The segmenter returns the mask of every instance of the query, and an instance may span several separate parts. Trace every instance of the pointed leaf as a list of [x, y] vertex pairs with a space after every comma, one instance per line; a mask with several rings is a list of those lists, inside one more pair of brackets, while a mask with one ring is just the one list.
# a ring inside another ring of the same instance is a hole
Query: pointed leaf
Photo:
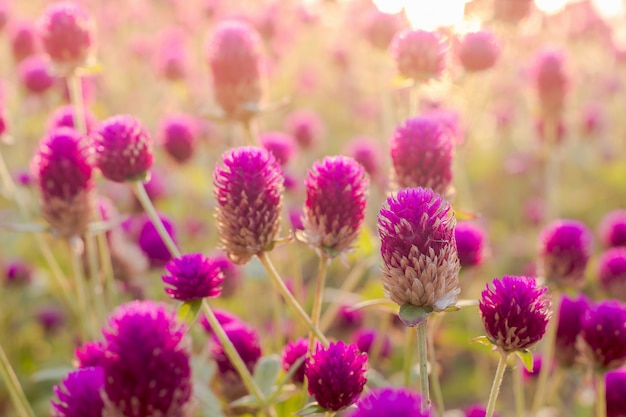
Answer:
[[471, 343], [476, 343], [481, 344], [487, 346], [493, 347], [494, 346], [492, 342], [489, 340], [487, 336], [478, 336], [480, 337], [476, 337], [470, 340]]
[[399, 312], [399, 316], [402, 321], [406, 326], [411, 327], [416, 326], [422, 322], [427, 319], [428, 315], [433, 311], [432, 307], [420, 307], [409, 304], [403, 304], [400, 308]]
[[239, 408], [243, 407], [248, 408], [257, 408], [261, 407], [258, 401], [254, 396], [250, 395], [246, 395], [246, 396], [240, 398], [228, 404], [229, 408], [233, 409], [235, 408]]
[[177, 314], [179, 320], [186, 323], [190, 326], [194, 323], [195, 319], [196, 319], [202, 305], [202, 299], [197, 299], [185, 302], [179, 307]]
[[253, 375], [255, 381], [263, 393], [265, 397], [267, 397], [275, 383], [281, 368], [281, 361], [278, 355], [269, 355], [261, 358], [255, 367]]
[[522, 362], [527, 370], [527, 371], [532, 372], [533, 370], [533, 357], [532, 352], [526, 349], [525, 350], [519, 351], [520, 350], [516, 351], [515, 352]]
[[196, 381], [193, 385], [193, 390], [194, 396], [200, 404], [200, 415], [203, 417], [225, 417], [220, 401], [207, 385]]
[[301, 409], [297, 412], [294, 414], [302, 417], [317, 414], [325, 413], [327, 411], [316, 402], [312, 402], [307, 404]]

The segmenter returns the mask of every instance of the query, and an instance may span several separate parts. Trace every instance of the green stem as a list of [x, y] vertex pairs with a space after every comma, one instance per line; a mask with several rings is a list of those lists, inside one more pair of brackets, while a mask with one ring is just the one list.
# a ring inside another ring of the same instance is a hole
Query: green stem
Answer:
[[88, 306], [85, 285], [84, 266], [82, 260], [82, 255], [84, 251], [84, 243], [78, 236], [67, 240], [71, 259], [74, 282], [76, 294], [79, 319], [81, 326], [81, 335], [84, 341], [88, 339], [90, 326], [87, 322], [90, 315], [88, 312]]
[[408, 388], [411, 386], [412, 380], [412, 376], [413, 358], [416, 347], [417, 337], [417, 331], [416, 327], [407, 327], [406, 334], [406, 339], [404, 361], [404, 386]]
[[[327, 270], [330, 260], [323, 252], [320, 256], [319, 261], [318, 272], [311, 316], [311, 321], [314, 328], [319, 328], [323, 298], [323, 293], [325, 285], [326, 275]], [[315, 344], [315, 335], [310, 331], [309, 340], [309, 351], [313, 351]]]
[[417, 325], [418, 362], [420, 382], [420, 393], [422, 396], [422, 412], [426, 412], [430, 405], [429, 380], [428, 375], [427, 334], [427, 321], [426, 319]]
[[524, 398], [525, 398], [523, 381], [523, 368], [519, 362], [518, 365], [514, 371], [514, 378], [513, 385], [515, 402], [516, 414], [517, 417], [524, 417], [525, 413], [525, 409]]
[[595, 401], [596, 415], [595, 417], [607, 417], [606, 400], [606, 391], [605, 374], [602, 372], [596, 372], [595, 377], [596, 381], [596, 396]]
[[131, 184], [139, 201], [147, 214], [153, 223], [159, 235], [165, 244], [172, 256], [176, 257], [180, 257], [181, 253], [165, 228], [152, 203], [145, 189], [144, 184], [140, 181], [136, 181]]
[[90, 276], [90, 283], [92, 291], [91, 292], [96, 313], [97, 320], [96, 327], [100, 328], [100, 323], [104, 320], [106, 313], [103, 296], [103, 285], [99, 273], [100, 269], [99, 267], [97, 242], [95, 236], [87, 234], [85, 240]]
[[81, 79], [79, 75], [71, 74], [67, 79], [71, 102], [74, 108], [74, 124], [77, 131], [82, 135], [86, 135], [87, 131], [85, 119], [84, 105], [82, 91]]
[[492, 417], [494, 413], [496, 402], [507, 364], [508, 354], [501, 353], [497, 367], [496, 373], [494, 377], [489, 398], [485, 417]]
[[0, 346], [0, 374], [5, 383], [14, 406], [17, 413], [20, 417], [36, 417], [30, 406], [17, 377], [1, 345]]
[[[431, 381], [434, 400], [438, 415], [438, 416], [443, 417], [445, 410], [443, 395], [438, 372], [437, 371], [437, 367], [434, 342], [434, 336], [432, 333], [427, 339], [427, 343], [430, 363], [431, 375]], [[431, 328], [434, 328], [437, 321], [435, 316], [431, 321]]]
[[270, 278], [285, 300], [286, 302], [293, 311], [307, 326], [314, 334], [325, 346], [329, 346], [329, 341], [318, 328], [314, 326], [310, 318], [289, 290], [280, 276], [269, 258], [265, 252], [256, 255], [264, 267]]
[[116, 290], [111, 256], [107, 239], [106, 232], [97, 235], [96, 238], [98, 249], [98, 253], [103, 271], [105, 292], [106, 294], [106, 300], [105, 305], [111, 306], [115, 305], [116, 295]]

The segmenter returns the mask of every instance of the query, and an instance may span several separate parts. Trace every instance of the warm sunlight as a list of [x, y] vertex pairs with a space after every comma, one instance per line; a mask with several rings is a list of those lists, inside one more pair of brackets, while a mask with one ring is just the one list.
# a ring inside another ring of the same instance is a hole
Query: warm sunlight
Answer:
[[403, 10], [406, 0], [373, 0], [375, 5], [381, 13], [395, 14], [400, 12]]
[[443, 26], [454, 26], [463, 21], [466, 0], [450, 0], [443, 2], [434, 2], [431, 0], [410, 0], [405, 2], [405, 12], [413, 28], [427, 30], [433, 30]]
[[535, 0], [535, 4], [537, 8], [547, 14], [555, 14], [559, 12], [564, 9], [568, 2], [567, 0]]
[[608, 19], [626, 15], [626, 8], [624, 0], [591, 0], [594, 7], [601, 16]]

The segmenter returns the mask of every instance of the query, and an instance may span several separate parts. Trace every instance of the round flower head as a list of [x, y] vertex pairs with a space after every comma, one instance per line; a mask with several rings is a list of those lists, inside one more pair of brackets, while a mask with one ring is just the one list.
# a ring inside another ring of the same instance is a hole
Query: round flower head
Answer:
[[560, 305], [558, 323], [556, 333], [555, 350], [559, 355], [555, 355], [555, 359], [561, 367], [570, 367], [574, 365], [578, 356], [578, 351], [576, 346], [577, 338], [581, 331], [582, 320], [590, 306], [587, 298], [582, 293], [575, 299], [571, 298], [566, 295], [562, 298]]
[[21, 22], [13, 22], [9, 33], [12, 53], [15, 61], [20, 62], [26, 58], [34, 55], [40, 50], [38, 35], [34, 24], [28, 21]]
[[18, 69], [20, 80], [22, 85], [26, 91], [32, 94], [39, 95], [44, 93], [50, 89], [55, 83], [55, 79], [48, 61], [39, 56], [31, 56], [21, 62]]
[[[138, 238], [138, 244], [141, 250], [146, 256], [148, 259], [151, 267], [161, 267], [163, 266], [172, 259], [172, 255], [151, 220], [146, 216], [141, 227]], [[176, 234], [176, 230], [173, 223], [167, 217], [159, 216], [167, 232], [175, 242], [177, 241]]]
[[382, 160], [382, 151], [376, 141], [372, 139], [364, 137], [356, 137], [347, 144], [345, 152], [347, 156], [351, 157], [363, 166], [368, 175], [372, 178], [377, 178], [381, 171]]
[[608, 294], [615, 298], [626, 301], [626, 247], [615, 247], [608, 250], [600, 257], [599, 264], [599, 271], [598, 275], [600, 287]]
[[94, 143], [96, 154], [96, 164], [106, 179], [116, 182], [144, 180], [153, 163], [153, 145], [152, 140], [144, 126], [134, 117], [127, 115], [117, 115], [103, 121], [91, 136]]
[[31, 266], [27, 263], [20, 260], [16, 260], [9, 263], [5, 266], [4, 273], [4, 280], [6, 284], [11, 285], [25, 285], [30, 283], [32, 279], [33, 274], [33, 270]]
[[[75, 114], [75, 108], [71, 105], [66, 105], [58, 108], [49, 116], [46, 125], [46, 130], [51, 131], [60, 127], [68, 127], [76, 130], [77, 129], [74, 122]], [[83, 114], [84, 114], [87, 131], [89, 133], [95, 129], [97, 125], [97, 121], [94, 115], [85, 108]]]
[[380, 343], [378, 339], [382, 338], [381, 347], [379, 353], [380, 357], [385, 358], [389, 357], [391, 354], [391, 340], [388, 334], [380, 334], [376, 329], [370, 328], [363, 328], [356, 331], [353, 335], [352, 339], [354, 344], [357, 344], [358, 350], [371, 356], [375, 343]]
[[194, 154], [198, 140], [199, 134], [199, 127], [196, 121], [192, 117], [182, 114], [176, 114], [165, 117], [160, 124], [160, 142], [167, 154], [175, 161], [182, 164], [190, 160]]
[[118, 307], [113, 313], [103, 331], [106, 347], [103, 365], [105, 379], [104, 392], [107, 415], [130, 417], [143, 417], [150, 416], [177, 417], [184, 416], [191, 399], [192, 387], [190, 356], [185, 338], [186, 330], [185, 326], [177, 322], [175, 313], [168, 310], [165, 305], [149, 301], [134, 301]]
[[[466, 408], [464, 412], [465, 417], [485, 417], [486, 415], [486, 409], [483, 405], [479, 404], [477, 404]], [[493, 417], [499, 417], [499, 414], [495, 413], [494, 412]]]
[[307, 110], [294, 111], [286, 120], [285, 127], [286, 132], [292, 136], [300, 148], [305, 149], [309, 149], [316, 143], [320, 141], [324, 133], [324, 122], [317, 113]]
[[213, 261], [220, 270], [224, 277], [222, 287], [221, 298], [227, 298], [233, 296], [240, 287], [242, 279], [242, 272], [240, 267], [229, 260], [225, 254], [221, 254], [214, 257]]
[[369, 180], [363, 167], [351, 158], [341, 156], [325, 157], [321, 162], [315, 163], [305, 179], [306, 195], [303, 223], [304, 231], [299, 235], [301, 239], [331, 258], [340, 255], [351, 248], [359, 233], [364, 221], [368, 194]]
[[397, 15], [386, 13], [382, 13], [375, 7], [370, 9], [369, 13], [366, 17], [364, 28], [364, 35], [367, 40], [374, 47], [382, 51], [387, 50], [395, 34], [397, 33], [401, 26], [401, 22]]
[[486, 70], [494, 66], [500, 54], [500, 48], [497, 40], [494, 34], [489, 31], [481, 31], [466, 34], [461, 41], [458, 51], [458, 57], [465, 70], [469, 72], [477, 72]]
[[53, 333], [61, 328], [66, 322], [66, 318], [64, 312], [59, 308], [55, 306], [46, 306], [39, 309], [36, 313], [36, 318], [39, 323], [43, 329], [47, 333]]
[[583, 223], [571, 220], [558, 220], [549, 224], [541, 233], [539, 241], [539, 275], [549, 282], [564, 287], [577, 287], [583, 284], [585, 270], [589, 259], [592, 239], [592, 234]]
[[85, 342], [75, 350], [75, 364], [77, 368], [101, 367], [105, 358], [106, 347], [104, 343], [99, 341], [94, 342]]
[[254, 115], [262, 96], [262, 42], [258, 34], [252, 27], [241, 21], [224, 21], [217, 25], [208, 39], [206, 50], [207, 59], [212, 73], [215, 99], [229, 119], [247, 120]]
[[186, 254], [174, 259], [170, 260], [165, 267], [168, 274], [162, 277], [163, 282], [171, 287], [165, 287], [166, 293], [176, 300], [183, 301], [189, 301], [197, 299], [218, 297], [221, 292], [221, 287], [224, 277], [218, 265], [212, 259], [204, 257], [202, 254], [195, 253], [193, 254]]
[[214, 195], [217, 201], [216, 215], [218, 232], [223, 248], [232, 262], [239, 264], [245, 264], [254, 256], [271, 249], [279, 229], [282, 206], [283, 177], [278, 162], [266, 149], [254, 147], [240, 147], [226, 152], [222, 157], [222, 166], [217, 165], [214, 174]]
[[621, 369], [606, 373], [605, 377], [606, 391], [606, 407], [607, 417], [626, 417], [626, 369]]
[[57, 66], [70, 71], [85, 64], [91, 56], [94, 43], [94, 33], [95, 29], [93, 21], [87, 12], [75, 3], [67, 1], [53, 4], [48, 7], [38, 23], [40, 35], [45, 52]]
[[555, 120], [559, 119], [564, 107], [565, 98], [570, 82], [569, 76], [566, 67], [566, 58], [564, 53], [561, 49], [545, 48], [536, 54], [531, 70], [531, 77], [537, 92], [541, 109], [543, 116]]
[[343, 342], [331, 343], [328, 348], [318, 345], [314, 354], [305, 360], [305, 373], [308, 383], [309, 394], [313, 396], [320, 406], [328, 410], [337, 411], [354, 403], [359, 397], [367, 380], [366, 373], [368, 366], [366, 353], [360, 353], [356, 345], [351, 344], [347, 345]]
[[596, 304], [592, 304], [583, 317], [580, 334], [583, 343], [580, 343], [581, 353], [588, 363], [598, 370], [605, 371], [615, 369], [626, 363], [626, 306], [614, 300], [607, 300]]
[[104, 404], [100, 392], [104, 384], [104, 376], [102, 368], [98, 367], [88, 367], [70, 372], [62, 382], [54, 387], [54, 394], [55, 398], [51, 401], [51, 417], [101, 417], [103, 412]]
[[91, 149], [84, 146], [78, 133], [68, 128], [59, 128], [43, 138], [31, 165], [33, 173], [37, 179], [42, 198], [42, 206], [43, 216], [53, 229], [60, 237], [67, 238], [80, 235], [85, 231], [95, 212], [93, 169], [90, 159]]
[[481, 228], [470, 222], [460, 222], [456, 224], [455, 235], [459, 260], [462, 267], [468, 267], [480, 265], [483, 260], [484, 251], [483, 249], [485, 237], [483, 230]]
[[446, 48], [445, 44], [440, 37], [436, 33], [422, 30], [406, 30], [397, 34], [394, 38], [391, 45], [391, 49], [393, 57], [396, 62], [397, 69], [400, 75], [420, 82], [427, 81], [432, 78], [438, 78], [444, 70], [445, 64]]
[[600, 223], [599, 230], [600, 237], [604, 245], [612, 247], [615, 246], [626, 246], [626, 210], [616, 210], [607, 214]]
[[348, 417], [431, 417], [431, 411], [421, 411], [422, 398], [419, 394], [403, 388], [392, 388], [378, 388], [374, 389], [360, 399], [356, 405], [356, 409], [348, 414]]
[[546, 295], [547, 287], [539, 286], [534, 278], [509, 276], [505, 276], [500, 279], [494, 279], [490, 288], [489, 284], [482, 293], [479, 308], [488, 339], [501, 350], [506, 353], [519, 350], [523, 350], [533, 345], [543, 337], [551, 314], [549, 299]]
[[456, 304], [457, 297], [460, 291], [458, 277], [460, 267], [454, 234], [456, 221], [450, 204], [430, 189], [418, 188], [402, 189], [394, 196], [388, 198], [378, 217], [378, 232], [381, 239], [381, 252], [383, 260], [383, 286], [385, 293], [391, 300], [400, 305], [409, 304], [419, 307], [429, 307], [436, 311], [441, 311]]
[[[282, 354], [282, 369], [288, 372], [295, 363], [307, 355], [309, 342], [308, 338], [304, 337], [289, 343], [284, 348]], [[291, 380], [295, 383], [300, 384], [304, 383], [304, 376], [305, 366], [303, 361], [293, 375]]]
[[452, 164], [454, 144], [453, 139], [448, 129], [442, 124], [441, 120], [435, 117], [420, 116], [406, 120], [404, 124], [396, 128], [390, 146], [393, 169], [392, 176], [398, 188], [420, 187], [431, 188], [438, 193], [444, 195], [448, 192], [453, 177], [452, 170]]
[[294, 140], [291, 136], [280, 132], [265, 132], [267, 133], [261, 134], [259, 139], [261, 146], [270, 152], [277, 160], [281, 166], [285, 165], [292, 159], [296, 152]]

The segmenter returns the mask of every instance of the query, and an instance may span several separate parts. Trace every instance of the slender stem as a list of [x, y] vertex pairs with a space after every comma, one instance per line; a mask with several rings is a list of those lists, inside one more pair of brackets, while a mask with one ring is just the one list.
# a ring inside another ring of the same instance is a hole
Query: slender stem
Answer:
[[79, 321], [81, 324], [81, 333], [83, 340], [87, 340], [90, 327], [87, 323], [87, 318], [90, 314], [88, 311], [87, 295], [85, 287], [84, 264], [83, 266], [82, 255], [84, 251], [84, 242], [78, 237], [74, 237], [67, 241], [71, 258], [73, 276], [76, 293]]
[[105, 233], [101, 233], [96, 236], [100, 261], [103, 270], [105, 291], [106, 295], [106, 303], [110, 306], [115, 304], [116, 295], [113, 268], [109, 246], [107, 239], [106, 232]]
[[546, 216], [547, 220], [552, 220], [558, 218], [559, 168], [559, 155], [560, 149], [557, 145], [558, 137], [558, 122], [552, 118], [548, 118], [543, 120], [543, 126], [545, 161], [545, 186]]
[[17, 377], [1, 345], [0, 346], [0, 374], [5, 383], [17, 414], [21, 417], [36, 417], [30, 406]]
[[97, 244], [95, 236], [88, 234], [85, 238], [86, 249], [90, 275], [90, 283], [92, 291], [93, 301], [95, 307], [97, 320], [96, 327], [100, 327], [101, 320], [104, 320], [106, 314], [103, 296], [103, 287], [99, 272], [100, 271], [98, 259]]
[[244, 130], [246, 143], [249, 146], [254, 146], [256, 141], [255, 142], [255, 137], [253, 131], [253, 122], [252, 120], [248, 120], [244, 122], [243, 121], [242, 126]]
[[[326, 275], [327, 270], [330, 260], [323, 252], [320, 256], [319, 261], [318, 272], [316, 286], [313, 303], [311, 317], [312, 324], [314, 328], [319, 328], [319, 324], [321, 315], [321, 310], [323, 299], [323, 293], [325, 285]], [[315, 344], [315, 335], [310, 331], [309, 340], [309, 351], [313, 351]]]
[[83, 97], [82, 91], [81, 76], [72, 73], [67, 79], [71, 102], [74, 108], [74, 125], [78, 133], [82, 135], [86, 135], [87, 131], [85, 117]]
[[274, 324], [274, 328], [272, 332], [272, 338], [274, 343], [273, 347], [276, 352], [280, 352], [283, 347], [282, 312], [281, 305], [282, 301], [279, 293], [272, 291], [272, 311]]
[[[434, 400], [438, 415], [438, 416], [443, 417], [445, 411], [443, 395], [439, 377], [437, 370], [434, 341], [434, 335], [431, 333], [427, 338], [427, 343], [430, 363], [431, 375], [431, 381]], [[431, 320], [431, 328], [434, 328], [438, 321], [436, 320], [437, 316], [434, 316]]]
[[514, 371], [514, 378], [513, 385], [515, 402], [516, 414], [517, 417], [524, 417], [525, 413], [525, 406], [524, 402], [525, 396], [524, 392], [523, 375], [523, 368], [519, 362], [518, 365]]
[[494, 378], [487, 406], [486, 415], [485, 417], [492, 417], [494, 413], [496, 402], [505, 371], [507, 363], [507, 354], [501, 353]]
[[152, 203], [146, 191], [143, 182], [137, 181], [131, 183], [137, 197], [144, 209], [156, 228], [159, 235], [162, 239], [172, 256], [176, 257], [180, 257], [181, 253], [165, 228]]
[[417, 331], [416, 327], [407, 327], [406, 334], [405, 350], [404, 359], [404, 384], [407, 388], [411, 386], [412, 380], [412, 372], [414, 352], [415, 352], [417, 339]]
[[430, 405], [429, 381], [428, 376], [427, 333], [427, 320], [424, 320], [417, 325], [418, 362], [420, 382], [420, 392], [422, 396], [422, 412], [426, 412]]
[[595, 404], [596, 412], [596, 417], [607, 417], [606, 400], [606, 389], [605, 374], [602, 372], [595, 372], [596, 392]]
[[257, 255], [260, 261], [263, 265], [271, 279], [289, 306], [293, 311], [307, 326], [324, 345], [328, 346], [329, 342], [327, 338], [323, 335], [319, 329], [314, 326], [310, 318], [289, 290], [280, 276], [269, 258], [265, 252], [263, 252]]

